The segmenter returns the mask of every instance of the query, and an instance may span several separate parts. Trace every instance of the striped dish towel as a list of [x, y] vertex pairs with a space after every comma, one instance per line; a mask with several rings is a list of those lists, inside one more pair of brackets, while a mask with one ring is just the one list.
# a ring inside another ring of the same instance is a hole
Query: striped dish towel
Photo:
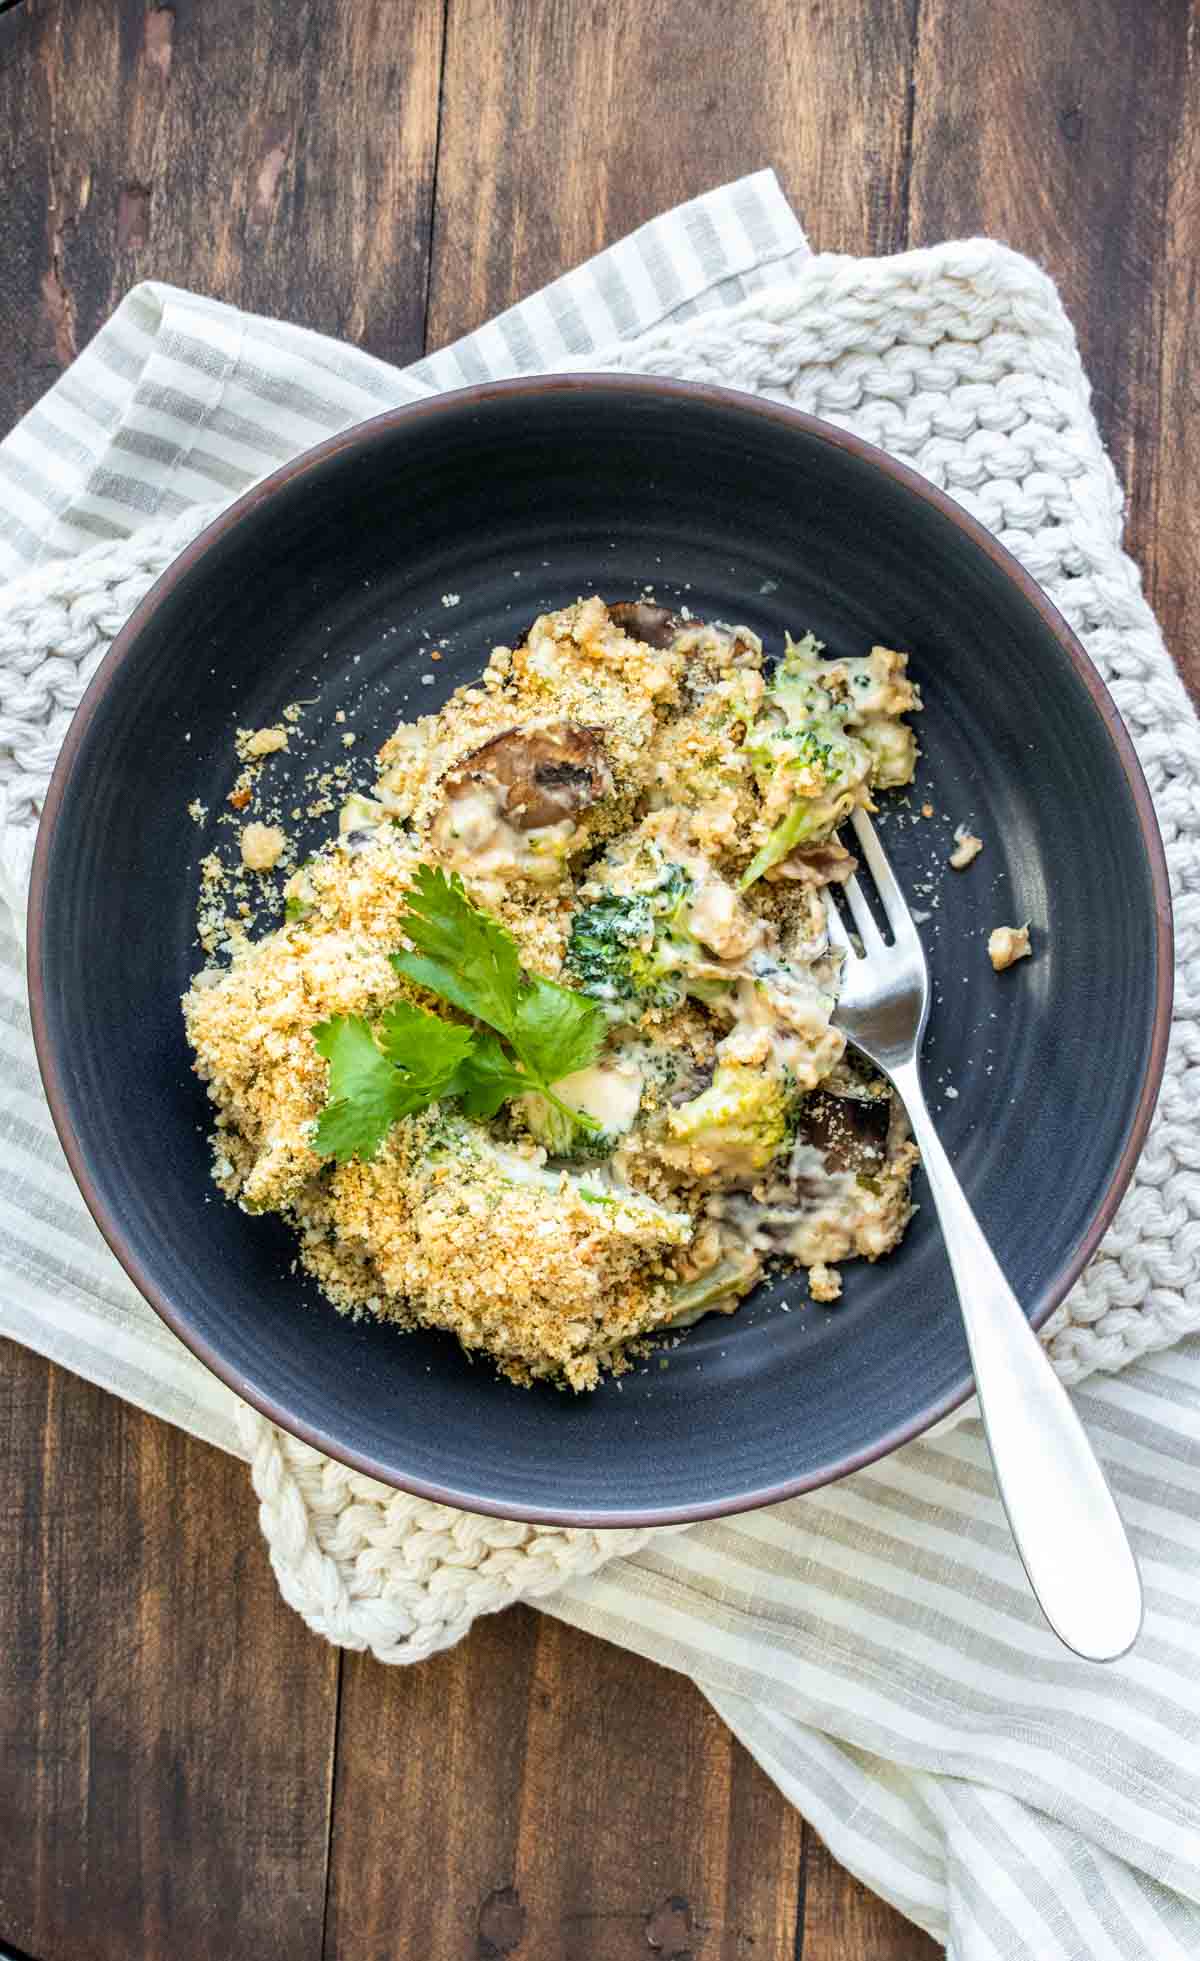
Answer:
[[[543, 1600], [547, 1610], [689, 1674], [851, 1870], [944, 1941], [955, 1961], [1168, 1961], [1200, 1953], [1200, 1344], [1189, 1339], [1077, 1392], [1139, 1548], [1148, 1594], [1148, 1628], [1134, 1655], [1107, 1671], [1072, 1661], [1043, 1628], [1010, 1544], [977, 1422], [967, 1418], [830, 1490], [779, 1508], [655, 1538]], [[3, 876], [19, 901], [38, 800], [99, 636], [126, 615], [161, 563], [213, 507], [299, 448], [379, 408], [468, 380], [570, 364], [604, 348], [611, 363], [671, 372], [681, 334], [717, 321], [702, 350], [713, 379], [791, 389], [802, 405], [851, 414], [876, 342], [848, 355], [820, 330], [854, 267], [813, 278], [802, 234], [769, 172], [674, 211], [475, 335], [401, 375], [352, 349], [160, 287], [140, 287], [54, 390], [0, 447], [0, 578], [42, 566], [62, 616], [53, 658], [32, 662], [0, 589], [0, 794], [4, 795]], [[0, 946], [0, 1330], [227, 1448], [237, 1448], [235, 1400], [168, 1335], [114, 1266], [77, 1199], [36, 1086], [14, 938]], [[874, 394], [877, 441], [912, 387], [932, 388], [928, 337], [904, 344], [915, 293], [946, 280], [950, 312], [991, 247], [872, 280], [879, 340], [904, 355]], [[1200, 1202], [1171, 1180], [1170, 1261], [1130, 1251], [1111, 1293], [1115, 1315], [1154, 1307], [1157, 1346], [1189, 1325], [1179, 1290], [1200, 1264]], [[1125, 592], [1117, 526], [1081, 380], [1051, 321], [1039, 385], [1061, 405], [1080, 468], [1072, 494], [1092, 501], [1104, 550], [1094, 572]], [[1160, 762], [1196, 730], [1139, 600], [1124, 623], [1150, 676], [1139, 702], [1143, 729], [1161, 724]], [[1181, 1039], [1197, 1064], [1197, 858], [1193, 853], [1179, 941], [1193, 968], [1180, 987]], [[791, 278], [816, 310], [799, 369], [783, 362], [785, 304], [754, 311], [754, 299]], [[95, 599], [95, 571], [79, 574], [77, 606], [64, 562], [110, 541], [121, 570]], [[1169, 847], [1193, 816], [1199, 767], [1170, 781]], [[1040, 299], [1026, 281], [1010, 302], [1025, 313], [1006, 343], [1011, 370]], [[1128, 678], [1120, 638], [1095, 652]], [[985, 322], [962, 332], [964, 361]], [[990, 329], [1004, 334], [1002, 290]]]

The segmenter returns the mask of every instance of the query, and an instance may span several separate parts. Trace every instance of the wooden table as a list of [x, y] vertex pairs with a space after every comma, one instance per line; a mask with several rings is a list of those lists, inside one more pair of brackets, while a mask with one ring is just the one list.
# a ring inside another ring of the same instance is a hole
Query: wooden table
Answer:
[[[349, 338], [398, 363], [444, 343], [676, 200], [770, 161], [820, 248], [875, 254], [982, 230], [1005, 238], [1049, 267], [1078, 326], [1104, 432], [1131, 494], [1130, 535], [1169, 638], [1199, 679], [1195, 568], [1200, 559], [1200, 369], [1196, 364], [1200, 44], [1187, 0], [668, 0], [658, 9], [621, 0], [195, 0], [147, 11], [141, 0], [0, 0], [0, 429], [32, 404], [134, 280], [151, 275]], [[321, 1644], [278, 1599], [242, 1466], [10, 1345], [0, 1371], [0, 1940], [41, 1961], [285, 1961], [518, 1956], [520, 1960], [916, 1961], [938, 1950], [844, 1874], [686, 1682], [526, 1610], [481, 1623], [462, 1647], [420, 1669], [388, 1669]]]

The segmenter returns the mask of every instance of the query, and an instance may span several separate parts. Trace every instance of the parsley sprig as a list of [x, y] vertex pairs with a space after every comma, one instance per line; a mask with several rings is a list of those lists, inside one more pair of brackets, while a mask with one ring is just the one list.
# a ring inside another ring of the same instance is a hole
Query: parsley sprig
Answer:
[[373, 1159], [392, 1123], [441, 1099], [458, 1098], [467, 1114], [486, 1119], [513, 1097], [537, 1092], [583, 1129], [597, 1129], [595, 1120], [563, 1102], [550, 1086], [594, 1061], [608, 1025], [595, 1001], [522, 968], [516, 941], [496, 919], [470, 902], [458, 877], [423, 864], [418, 870], [400, 926], [411, 947], [390, 956], [395, 970], [485, 1026], [473, 1029], [405, 1001], [393, 1003], [372, 1025], [360, 1016], [336, 1016], [313, 1029], [316, 1047], [330, 1062], [329, 1098], [317, 1124], [313, 1149], [342, 1163], [351, 1158]]
[[342, 1162], [354, 1156], [372, 1159], [394, 1121], [421, 1110], [444, 1093], [474, 1042], [472, 1030], [402, 1000], [386, 1009], [373, 1026], [360, 1016], [336, 1016], [313, 1029], [317, 1051], [330, 1062], [328, 1101], [318, 1121], [313, 1148]]

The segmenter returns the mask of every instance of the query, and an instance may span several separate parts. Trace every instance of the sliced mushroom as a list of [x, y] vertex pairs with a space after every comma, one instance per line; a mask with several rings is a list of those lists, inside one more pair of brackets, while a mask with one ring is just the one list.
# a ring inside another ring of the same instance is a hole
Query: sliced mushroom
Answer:
[[886, 1094], [868, 1101], [838, 1097], [817, 1090], [805, 1099], [797, 1131], [797, 1140], [808, 1144], [822, 1154], [826, 1171], [880, 1172], [886, 1163], [891, 1111], [891, 1096]]
[[[696, 620], [684, 621], [666, 607], [640, 600], [614, 603], [607, 608], [610, 620], [629, 636], [658, 650], [666, 650], [672, 646], [675, 638], [687, 626], [701, 626], [703, 622]], [[512, 645], [514, 651], [526, 645], [535, 621], [531, 621], [513, 638]]]
[[[608, 607], [610, 620], [631, 638], [658, 650], [669, 649], [685, 624], [666, 607], [643, 601], [616, 602]], [[691, 625], [700, 625], [699, 621], [691, 621]]]
[[490, 788], [495, 794], [504, 817], [516, 830], [529, 831], [575, 817], [614, 791], [613, 776], [605, 755], [602, 730], [568, 722], [535, 729], [516, 728], [494, 737], [463, 760], [447, 778], [447, 792], [451, 798], [473, 787]]
[[794, 850], [771, 871], [772, 878], [785, 878], [815, 888], [846, 882], [857, 870], [858, 861], [836, 838], [824, 843]]

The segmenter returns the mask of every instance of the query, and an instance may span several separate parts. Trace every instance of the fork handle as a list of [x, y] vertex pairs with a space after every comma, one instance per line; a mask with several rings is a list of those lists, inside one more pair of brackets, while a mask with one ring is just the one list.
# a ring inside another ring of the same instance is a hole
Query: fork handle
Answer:
[[1142, 1624], [1143, 1597], [1137, 1564], [1107, 1481], [1070, 1400], [1005, 1277], [964, 1194], [927, 1109], [915, 1061], [892, 1069], [892, 1078], [908, 1112], [939, 1218], [962, 1312], [983, 1420], [1002, 1502], [1030, 1584], [1052, 1628], [1069, 1649], [1089, 1660], [1116, 1660], [1132, 1646]]

